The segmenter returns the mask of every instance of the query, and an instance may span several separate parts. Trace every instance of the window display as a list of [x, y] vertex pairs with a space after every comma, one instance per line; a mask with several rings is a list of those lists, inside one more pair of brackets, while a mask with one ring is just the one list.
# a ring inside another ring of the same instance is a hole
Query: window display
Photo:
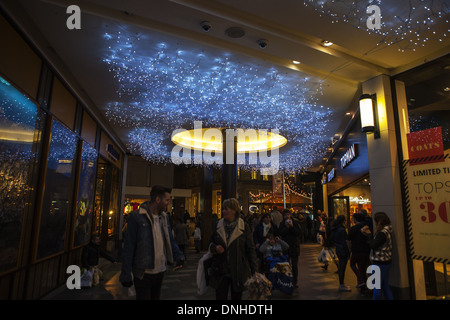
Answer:
[[30, 173], [34, 160], [38, 155], [33, 152], [33, 144], [39, 107], [4, 79], [0, 77], [0, 273], [16, 266], [18, 255], [24, 211], [31, 191], [30, 182], [31, 178]]

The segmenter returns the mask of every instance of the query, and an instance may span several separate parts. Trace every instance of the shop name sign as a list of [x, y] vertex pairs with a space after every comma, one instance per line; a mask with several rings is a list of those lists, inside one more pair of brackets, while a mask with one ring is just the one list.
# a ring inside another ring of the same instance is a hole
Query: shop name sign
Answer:
[[355, 144], [353, 144], [340, 159], [341, 168], [344, 168], [349, 165], [350, 162], [354, 160], [357, 156], [357, 145]]
[[115, 161], [121, 160], [120, 159], [120, 153], [116, 150], [112, 144], [108, 144], [106, 145], [106, 149], [108, 156], [109, 156]]
[[[411, 245], [411, 255], [413, 259], [446, 263], [450, 262], [450, 164], [450, 154], [440, 154], [437, 145], [442, 146], [442, 136], [437, 137], [437, 133], [441, 130], [432, 129], [414, 133], [408, 140], [409, 155], [415, 155], [420, 154], [420, 158], [412, 158], [403, 162], [403, 166], [406, 188], [406, 200], [408, 227], [408, 235]], [[420, 139], [414, 137], [415, 133]]]
[[444, 154], [441, 126], [429, 129], [423, 130], [407, 134], [408, 152], [410, 161], [409, 165], [414, 165], [437, 162], [443, 162]]

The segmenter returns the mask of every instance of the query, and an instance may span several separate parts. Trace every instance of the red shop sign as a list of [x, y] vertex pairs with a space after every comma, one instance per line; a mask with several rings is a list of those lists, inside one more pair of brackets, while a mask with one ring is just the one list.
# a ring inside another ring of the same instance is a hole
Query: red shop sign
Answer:
[[429, 129], [423, 130], [407, 134], [407, 139], [410, 163], [410, 165], [416, 165], [428, 163], [439, 162], [444, 162], [444, 153], [442, 135], [441, 127], [436, 127]]

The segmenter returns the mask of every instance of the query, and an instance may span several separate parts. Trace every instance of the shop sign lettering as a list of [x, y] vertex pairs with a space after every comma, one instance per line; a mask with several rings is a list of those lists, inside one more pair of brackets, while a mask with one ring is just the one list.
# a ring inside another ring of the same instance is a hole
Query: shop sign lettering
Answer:
[[[442, 132], [437, 128], [420, 131], [408, 138], [409, 155], [415, 157], [404, 162], [404, 170], [406, 174], [408, 218], [410, 226], [408, 230], [412, 245], [411, 252], [413, 259], [439, 259], [450, 262], [450, 154], [440, 156], [441, 151], [435, 148], [438, 143], [441, 147], [442, 136], [437, 138], [436, 134]], [[430, 154], [432, 157], [441, 156], [436, 160], [430, 159]]]
[[357, 148], [355, 144], [353, 144], [340, 159], [341, 167], [341, 168], [345, 168], [349, 163], [357, 157]]
[[410, 165], [414, 165], [437, 162], [443, 162], [444, 151], [443, 147], [442, 132], [441, 127], [437, 127], [433, 128], [410, 133], [407, 136], [408, 150], [410, 162]]

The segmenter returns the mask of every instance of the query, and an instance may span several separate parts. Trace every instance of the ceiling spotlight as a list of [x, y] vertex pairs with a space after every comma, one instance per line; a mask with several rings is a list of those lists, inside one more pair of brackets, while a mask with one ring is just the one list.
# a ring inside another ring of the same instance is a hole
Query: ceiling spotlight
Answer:
[[268, 40], [264, 39], [259, 39], [257, 42], [259, 46], [263, 49], [267, 47], [268, 43]]
[[297, 65], [301, 63], [300, 62], [296, 60], [291, 61], [294, 62], [292, 63]]
[[329, 41], [325, 40], [323, 40], [322, 43], [323, 46], [328, 47], [332, 45], [333, 45], [333, 43]]
[[207, 32], [211, 29], [211, 25], [209, 21], [202, 21], [200, 24], [200, 25], [205, 32]]
[[448, 86], [443, 89], [445, 92], [450, 92], [450, 87]]

